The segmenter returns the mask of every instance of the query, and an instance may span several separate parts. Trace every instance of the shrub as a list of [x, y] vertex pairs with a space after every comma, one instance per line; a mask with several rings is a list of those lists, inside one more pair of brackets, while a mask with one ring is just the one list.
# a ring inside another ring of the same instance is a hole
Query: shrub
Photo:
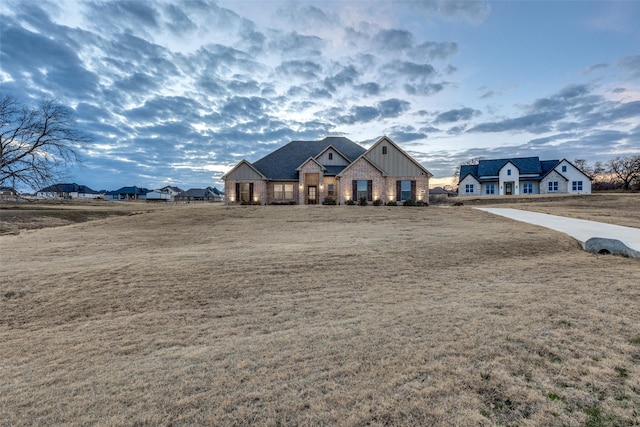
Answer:
[[408, 200], [404, 201], [403, 206], [416, 206], [416, 202], [412, 199], [406, 199]]
[[336, 205], [336, 200], [331, 197], [326, 197], [323, 202], [322, 204], [325, 205]]
[[365, 197], [361, 197], [359, 200], [358, 204], [361, 206], [367, 206], [368, 204], [367, 199]]
[[377, 199], [373, 201], [373, 205], [375, 206], [379, 206], [383, 205], [383, 203], [381, 199]]
[[429, 203], [422, 200], [420, 200], [416, 202], [416, 206], [429, 206]]
[[347, 205], [355, 205], [355, 201], [351, 199], [348, 200], [344, 203]]
[[390, 201], [385, 205], [390, 206], [397, 206], [397, 202], [395, 201]]

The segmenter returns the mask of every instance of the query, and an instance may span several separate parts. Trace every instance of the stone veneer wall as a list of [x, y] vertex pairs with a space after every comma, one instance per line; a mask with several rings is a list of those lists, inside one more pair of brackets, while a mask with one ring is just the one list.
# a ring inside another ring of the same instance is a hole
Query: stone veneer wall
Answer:
[[[569, 184], [564, 177], [562, 177], [559, 173], [554, 170], [547, 175], [540, 183], [540, 194], [555, 194], [568, 193], [568, 186]], [[558, 184], [558, 192], [549, 192], [548, 187], [548, 182], [557, 180]]]

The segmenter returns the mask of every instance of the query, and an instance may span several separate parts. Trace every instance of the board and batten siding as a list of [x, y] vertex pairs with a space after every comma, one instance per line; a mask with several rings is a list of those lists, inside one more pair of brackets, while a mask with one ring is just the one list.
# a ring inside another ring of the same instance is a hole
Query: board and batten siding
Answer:
[[[417, 165], [414, 161], [401, 151], [397, 149], [394, 145], [383, 140], [373, 147], [365, 155], [367, 158], [386, 172], [388, 176], [409, 177], [426, 176], [424, 170]], [[382, 153], [386, 150], [386, 154]]]
[[225, 176], [225, 204], [231, 204], [240, 203], [237, 199], [236, 188], [236, 184], [241, 183], [253, 183], [253, 198], [252, 203], [267, 204], [267, 188], [266, 183], [261, 175], [248, 164], [244, 162], [242, 162], [233, 170]]
[[240, 165], [226, 176], [227, 179], [236, 181], [241, 180], [259, 180], [263, 178], [253, 169], [245, 163]]

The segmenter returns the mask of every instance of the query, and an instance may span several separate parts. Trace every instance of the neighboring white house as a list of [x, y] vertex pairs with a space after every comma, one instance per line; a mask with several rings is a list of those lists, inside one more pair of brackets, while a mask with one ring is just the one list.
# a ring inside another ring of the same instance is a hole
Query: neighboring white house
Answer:
[[101, 197], [100, 193], [91, 189], [88, 187], [83, 185], [79, 185], [75, 183], [69, 184], [55, 184], [39, 190], [35, 195], [39, 198], [52, 198], [75, 199], [96, 199]]
[[165, 187], [151, 191], [146, 194], [146, 200], [149, 201], [167, 201], [167, 202], [175, 200], [175, 196], [176, 196], [184, 191], [177, 187], [166, 186]]
[[591, 194], [591, 178], [566, 159], [541, 161], [538, 157], [499, 159], [491, 160], [480, 160], [477, 165], [461, 165], [458, 193], [461, 196], [525, 195], [530, 194]]

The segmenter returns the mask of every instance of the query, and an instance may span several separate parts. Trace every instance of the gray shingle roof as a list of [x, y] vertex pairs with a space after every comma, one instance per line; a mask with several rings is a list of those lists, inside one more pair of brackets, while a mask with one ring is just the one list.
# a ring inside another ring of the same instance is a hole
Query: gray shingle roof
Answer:
[[478, 166], [478, 172], [479, 176], [493, 176], [498, 175], [500, 169], [506, 165], [509, 162], [513, 163], [519, 170], [521, 174], [540, 174], [542, 170], [541, 169], [539, 157], [527, 157], [525, 158], [513, 158], [490, 160], [480, 160]]
[[216, 188], [206, 187], [208, 188], [193, 188], [186, 191], [183, 191], [175, 197], [182, 198], [201, 198], [212, 197], [215, 195], [220, 196], [221, 192]]
[[363, 147], [344, 137], [327, 137], [320, 141], [293, 141], [251, 164], [265, 176], [269, 179], [294, 180], [298, 180], [298, 173], [295, 169], [310, 157], [314, 157], [328, 147], [332, 146], [346, 157], [352, 162], [366, 151]]
[[75, 183], [65, 183], [61, 184], [55, 184], [39, 190], [39, 192], [52, 193], [69, 193], [74, 192], [88, 194], [98, 194], [97, 192], [88, 187], [84, 185], [79, 185]]
[[149, 190], [145, 188], [141, 188], [136, 186], [131, 186], [133, 187], [122, 187], [119, 189], [114, 191], [110, 191], [105, 194], [110, 195], [119, 195], [123, 194], [130, 195], [146, 195], [149, 191]]
[[486, 182], [495, 181], [495, 178], [487, 178], [497, 176], [500, 170], [509, 162], [513, 164], [518, 168], [520, 175], [536, 175], [536, 177], [526, 178], [533, 180], [540, 179], [556, 166], [560, 162], [557, 160], [550, 160], [542, 161], [537, 157], [527, 157], [523, 158], [510, 158], [502, 159], [482, 160], [476, 165], [465, 165], [461, 166], [460, 175], [460, 179], [464, 179], [469, 173], [480, 182]]

